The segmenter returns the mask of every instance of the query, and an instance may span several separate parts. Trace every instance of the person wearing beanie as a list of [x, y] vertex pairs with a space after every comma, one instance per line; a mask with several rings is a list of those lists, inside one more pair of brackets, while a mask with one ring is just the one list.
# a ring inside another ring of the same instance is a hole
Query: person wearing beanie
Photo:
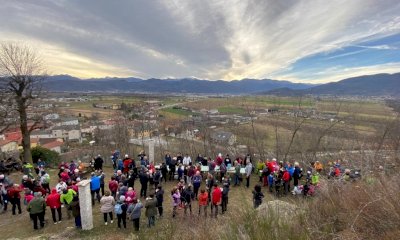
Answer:
[[128, 205], [127, 204], [125, 201], [126, 200], [125, 196], [120, 196], [120, 197], [115, 206], [114, 209], [117, 216], [118, 224], [118, 228], [121, 228], [121, 220], [125, 229], [126, 229], [126, 221]]
[[33, 226], [36, 231], [38, 229], [37, 222], [38, 218], [39, 220], [41, 229], [42, 228], [44, 227], [44, 215], [46, 207], [46, 205], [41, 192], [35, 192], [34, 194], [34, 198], [28, 205], [27, 210], [30, 214], [30, 218], [31, 218], [33, 222]]

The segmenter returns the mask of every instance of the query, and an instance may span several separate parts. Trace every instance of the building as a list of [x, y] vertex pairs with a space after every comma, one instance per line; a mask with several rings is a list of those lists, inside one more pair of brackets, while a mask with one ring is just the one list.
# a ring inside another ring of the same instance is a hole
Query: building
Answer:
[[53, 138], [53, 135], [51, 131], [49, 130], [35, 130], [33, 131], [32, 131], [30, 136], [32, 137], [30, 138], [37, 138], [42, 139]]
[[56, 126], [75, 126], [79, 125], [79, 120], [75, 118], [64, 118], [62, 119], [58, 119], [60, 120], [55, 123]]
[[17, 141], [9, 140], [0, 140], [0, 148], [1, 152], [9, 152], [18, 151], [18, 145]]
[[75, 141], [82, 142], [81, 133], [79, 126], [57, 126], [52, 129], [52, 134], [53, 138], [60, 138], [65, 140], [66, 141]]
[[61, 141], [57, 140], [55, 140], [45, 143], [41, 144], [41, 147], [54, 151], [60, 154], [62, 153], [62, 146], [65, 144]]
[[59, 114], [55, 113], [50, 113], [52, 114], [48, 114], [43, 117], [44, 120], [56, 120], [60, 118]]

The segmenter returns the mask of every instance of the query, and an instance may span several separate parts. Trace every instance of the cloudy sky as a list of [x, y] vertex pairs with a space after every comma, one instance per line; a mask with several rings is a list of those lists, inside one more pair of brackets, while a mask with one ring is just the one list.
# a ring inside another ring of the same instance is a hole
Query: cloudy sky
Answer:
[[260, 0], [256, 1], [238, 0], [140, 0], [120, 0], [116, 1], [104, 0], [0, 0], [0, 41], [18, 41], [34, 46], [46, 61], [49, 74], [68, 74], [83, 78], [113, 76], [132, 76], [144, 78], [171, 78], [192, 77], [214, 80], [218, 79], [229, 80], [247, 78], [266, 78], [316, 83], [334, 81], [353, 76], [385, 72], [389, 73], [400, 72], [400, 0], [394, 0]]

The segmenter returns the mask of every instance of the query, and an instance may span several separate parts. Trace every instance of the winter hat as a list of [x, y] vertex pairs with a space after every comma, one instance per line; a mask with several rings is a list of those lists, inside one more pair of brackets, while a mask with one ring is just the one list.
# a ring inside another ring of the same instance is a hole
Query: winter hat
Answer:
[[77, 173], [79, 172], [79, 169], [75, 169], [74, 172]]
[[119, 202], [125, 202], [125, 196], [120, 196], [119, 200], [121, 201]]
[[4, 179], [5, 178], [4, 174], [1, 174], [0, 177], [0, 179]]

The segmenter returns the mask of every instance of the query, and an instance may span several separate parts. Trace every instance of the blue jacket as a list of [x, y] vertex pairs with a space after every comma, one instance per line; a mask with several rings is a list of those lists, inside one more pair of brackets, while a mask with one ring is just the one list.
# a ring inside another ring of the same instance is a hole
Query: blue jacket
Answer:
[[98, 176], [95, 176], [91, 177], [90, 189], [93, 191], [96, 190], [100, 189], [100, 177]]
[[269, 176], [268, 174], [268, 182], [269, 186], [272, 186], [274, 182], [274, 176], [270, 174]]
[[288, 167], [287, 170], [292, 178], [295, 169], [292, 165], [291, 167]]
[[124, 167], [123, 164], [123, 160], [122, 159], [118, 159], [118, 170], [121, 170], [122, 171]]
[[193, 185], [200, 186], [201, 184], [202, 179], [201, 175], [194, 175], [192, 179], [193, 181]]

